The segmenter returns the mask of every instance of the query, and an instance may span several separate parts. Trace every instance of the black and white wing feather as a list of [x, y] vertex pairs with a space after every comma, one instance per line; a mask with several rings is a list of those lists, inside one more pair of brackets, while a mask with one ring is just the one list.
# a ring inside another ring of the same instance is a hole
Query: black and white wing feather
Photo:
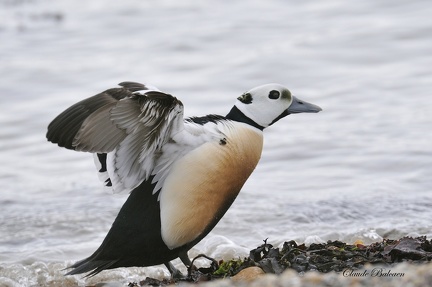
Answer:
[[149, 89], [140, 83], [125, 82], [120, 84], [121, 88], [110, 89], [80, 102], [70, 107], [54, 119], [48, 127], [47, 140], [69, 149], [95, 153], [107, 153], [106, 166], [111, 182], [115, 192], [132, 189], [140, 184], [144, 180], [149, 178], [154, 167], [158, 150], [176, 133], [183, 129], [183, 106], [181, 102], [171, 95]]

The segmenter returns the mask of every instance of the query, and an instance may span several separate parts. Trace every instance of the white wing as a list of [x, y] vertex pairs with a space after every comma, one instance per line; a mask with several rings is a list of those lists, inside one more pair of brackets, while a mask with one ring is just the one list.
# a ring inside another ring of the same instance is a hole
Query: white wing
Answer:
[[[173, 96], [158, 91], [150, 90], [140, 83], [125, 82], [120, 84], [123, 88], [114, 88], [82, 101], [72, 106], [59, 115], [49, 126], [47, 136], [48, 140], [60, 146], [75, 150], [96, 153], [108, 153], [106, 167], [115, 192], [132, 189], [150, 177], [158, 152], [173, 135], [183, 130], [183, 104]], [[142, 90], [143, 94], [136, 92]]]

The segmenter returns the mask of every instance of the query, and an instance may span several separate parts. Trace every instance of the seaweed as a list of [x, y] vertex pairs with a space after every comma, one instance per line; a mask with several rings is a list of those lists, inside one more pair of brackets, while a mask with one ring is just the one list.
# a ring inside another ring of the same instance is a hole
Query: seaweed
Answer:
[[188, 270], [188, 275], [180, 279], [162, 281], [150, 278], [140, 282], [141, 286], [151, 285], [156, 286], [164, 286], [178, 281], [199, 282], [232, 277], [247, 267], [258, 266], [266, 273], [280, 274], [287, 269], [292, 269], [300, 273], [311, 271], [316, 271], [324, 273], [332, 272], [341, 272], [346, 269], [355, 270], [362, 268], [366, 264], [375, 264], [390, 266], [400, 262], [423, 263], [432, 261], [432, 240], [427, 240], [425, 236], [415, 238], [406, 237], [396, 240], [385, 239], [367, 246], [359, 242], [349, 244], [339, 241], [329, 241], [323, 244], [299, 245], [293, 240], [285, 242], [281, 248], [276, 248], [265, 240], [263, 244], [250, 251], [249, 256], [243, 259], [234, 259], [226, 261], [217, 261], [204, 255], [200, 255], [195, 258], [204, 257], [212, 261], [209, 268], [197, 268], [193, 267]]

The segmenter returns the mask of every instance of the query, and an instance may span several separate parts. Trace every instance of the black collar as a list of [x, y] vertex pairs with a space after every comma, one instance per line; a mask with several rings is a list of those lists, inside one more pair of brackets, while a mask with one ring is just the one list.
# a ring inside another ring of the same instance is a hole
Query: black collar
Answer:
[[234, 106], [226, 116], [226, 118], [231, 120], [248, 124], [261, 130], [261, 132], [264, 128], [264, 127], [258, 124], [251, 119], [245, 115], [235, 106]]

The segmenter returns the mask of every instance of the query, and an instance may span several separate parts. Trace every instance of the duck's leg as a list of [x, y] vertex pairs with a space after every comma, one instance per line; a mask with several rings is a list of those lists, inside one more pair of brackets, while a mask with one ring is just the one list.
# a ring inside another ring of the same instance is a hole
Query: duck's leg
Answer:
[[166, 262], [168, 263], [164, 263], [164, 264], [167, 268], [171, 274], [171, 278], [175, 280], [185, 279], [186, 277], [176, 268], [174, 266], [171, 262]]
[[191, 274], [191, 271], [196, 270], [196, 268], [192, 263], [190, 259], [187, 254], [187, 251], [186, 251], [179, 253], [179, 257], [183, 263], [187, 268], [188, 272], [188, 276], [192, 275]]
[[187, 268], [191, 268], [189, 267], [193, 264], [192, 263], [190, 259], [187, 254], [187, 251], [186, 251], [179, 253], [179, 257], [183, 263]]

